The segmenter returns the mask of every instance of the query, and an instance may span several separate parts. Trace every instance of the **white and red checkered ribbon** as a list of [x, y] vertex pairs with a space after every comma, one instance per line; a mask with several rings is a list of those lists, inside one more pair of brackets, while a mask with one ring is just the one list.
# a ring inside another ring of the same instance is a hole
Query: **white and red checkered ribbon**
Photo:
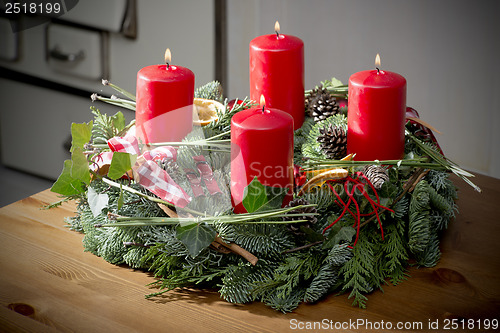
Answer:
[[218, 194], [222, 193], [214, 177], [213, 171], [211, 167], [202, 154], [198, 156], [193, 156], [193, 159], [196, 163], [197, 168], [207, 188], [211, 195]]
[[[138, 159], [133, 169], [134, 175], [134, 179], [145, 188], [162, 199], [171, 203], [178, 207], [183, 208], [191, 201], [191, 197], [173, 180], [165, 170], [158, 166], [157, 161], [161, 161], [167, 159], [171, 159], [175, 161], [177, 157], [177, 152], [175, 148], [168, 146], [162, 146], [149, 151], [145, 151]], [[108, 145], [113, 152], [124, 152], [132, 154], [140, 154], [137, 138], [131, 134], [124, 137], [115, 137], [107, 141]]]
[[138, 145], [138, 141], [136, 137], [131, 135], [127, 135], [124, 137], [114, 137], [108, 140], [107, 143], [110, 149], [114, 152], [122, 152], [139, 155], [140, 153], [139, 147]]
[[169, 176], [167, 172], [158, 166], [158, 164], [151, 160], [144, 160], [144, 162], [134, 168], [136, 181], [144, 187], [161, 198], [183, 209], [191, 200], [191, 197]]
[[156, 162], [170, 159], [174, 161], [176, 161], [177, 157], [177, 150], [174, 148], [170, 146], [161, 146], [163, 147], [158, 147], [150, 151], [148, 151], [144, 152], [142, 156], [146, 159], [148, 160], [152, 160]]

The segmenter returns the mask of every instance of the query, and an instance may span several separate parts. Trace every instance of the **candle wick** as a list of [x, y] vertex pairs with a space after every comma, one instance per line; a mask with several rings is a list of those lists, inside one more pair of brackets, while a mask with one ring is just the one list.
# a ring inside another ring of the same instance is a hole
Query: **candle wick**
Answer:
[[276, 33], [277, 38], [279, 38], [279, 31], [275, 31]]
[[377, 67], [376, 66], [377, 74], [381, 73], [380, 72], [380, 69]]
[[169, 69], [170, 66], [168, 62], [166, 62], [167, 69]]
[[263, 105], [262, 110], [263, 115], [265, 112], [265, 105]]

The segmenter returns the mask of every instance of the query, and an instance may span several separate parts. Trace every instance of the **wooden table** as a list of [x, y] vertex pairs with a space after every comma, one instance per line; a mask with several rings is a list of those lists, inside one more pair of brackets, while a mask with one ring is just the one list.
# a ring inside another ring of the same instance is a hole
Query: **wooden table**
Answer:
[[331, 296], [315, 305], [303, 304], [292, 314], [279, 313], [261, 304], [235, 305], [223, 301], [216, 292], [208, 290], [181, 290], [170, 292], [160, 299], [146, 300], [143, 296], [151, 291], [146, 285], [154, 280], [151, 274], [121, 266], [111, 265], [100, 258], [83, 251], [81, 234], [68, 230], [63, 219], [76, 211], [73, 202], [51, 210], [40, 210], [42, 205], [57, 201], [56, 196], [47, 190], [0, 209], [0, 331], [13, 332], [188, 332], [281, 332], [312, 325], [315, 321], [334, 326], [344, 325], [344, 331], [355, 331], [350, 323], [365, 319], [375, 325], [391, 323], [395, 329], [398, 322], [408, 325], [422, 324], [422, 329], [415, 325], [411, 331], [427, 331], [430, 320], [439, 324], [440, 330], [448, 321], [450, 329], [455, 319], [474, 319], [476, 330], [483, 319], [500, 319], [500, 180], [478, 175], [475, 181], [484, 191], [481, 195], [458, 179], [460, 215], [451, 224], [442, 241], [442, 259], [435, 268], [410, 268], [411, 278], [396, 287], [389, 285], [384, 287], [384, 293], [377, 291], [370, 295], [366, 311], [352, 306], [346, 295]]

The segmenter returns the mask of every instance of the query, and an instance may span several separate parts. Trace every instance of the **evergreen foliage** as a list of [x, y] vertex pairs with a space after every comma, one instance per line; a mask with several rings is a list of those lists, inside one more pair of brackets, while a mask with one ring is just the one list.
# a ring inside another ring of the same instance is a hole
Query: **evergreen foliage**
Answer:
[[449, 220], [453, 217], [456, 207], [454, 203], [456, 192], [445, 188], [449, 186], [445, 183], [445, 187], [437, 185], [435, 186], [441, 191], [447, 193], [449, 197], [443, 196], [425, 180], [421, 180], [416, 186], [411, 198], [409, 213], [409, 248], [416, 257], [418, 264], [428, 267], [434, 266], [440, 260], [439, 239], [438, 234], [440, 230], [447, 227]]
[[333, 267], [337, 267], [342, 265], [352, 258], [353, 255], [351, 250], [348, 247], [346, 243], [342, 243], [344, 244], [337, 244], [332, 247], [328, 253], [325, 259], [325, 262], [329, 265]]
[[106, 144], [108, 140], [116, 136], [121, 135], [126, 128], [129, 129], [125, 125], [125, 119], [122, 113], [119, 112], [113, 116], [109, 116], [100, 112], [97, 108], [91, 106], [92, 113], [94, 116], [94, 121], [92, 131], [92, 139], [94, 144]]
[[288, 249], [294, 247], [293, 236], [286, 228], [284, 225], [258, 224], [235, 225], [222, 223], [217, 225], [217, 228], [220, 236], [226, 241], [235, 243], [257, 256], [265, 258], [275, 256]]
[[290, 295], [282, 296], [276, 292], [272, 292], [261, 300], [265, 303], [265, 304], [275, 310], [280, 311], [284, 313], [291, 312], [296, 308], [297, 308], [302, 301], [304, 297], [304, 289], [298, 289], [293, 291]]
[[308, 139], [309, 133], [313, 127], [316, 123], [314, 121], [312, 117], [306, 116], [303, 124], [301, 128], [297, 129], [294, 133], [294, 163], [300, 166], [303, 162], [302, 146], [306, 143]]
[[[414, 173], [414, 167], [395, 165], [388, 170], [389, 178], [377, 192], [381, 204], [392, 209], [393, 213], [380, 209], [379, 213], [385, 237], [381, 237], [381, 229], [376, 220], [366, 223], [371, 216], [362, 216], [358, 240], [355, 246], [355, 219], [348, 211], [335, 225], [324, 232], [342, 213], [344, 208], [337, 200], [330, 187], [334, 188], [344, 203], [350, 198], [345, 194], [342, 180], [314, 188], [301, 196], [308, 202], [316, 205], [318, 222], [303, 231], [306, 236], [296, 236], [283, 224], [268, 224], [265, 219], [250, 223], [224, 223], [220, 215], [233, 215], [229, 190], [230, 178], [230, 158], [229, 149], [209, 149], [205, 146], [180, 145], [178, 149], [177, 160], [179, 171], [171, 176], [193, 199], [186, 208], [218, 219], [210, 226], [224, 242], [234, 244], [256, 256], [258, 260], [255, 267], [237, 253], [222, 253], [212, 245], [205, 247], [195, 256], [191, 255], [187, 246], [179, 237], [176, 225], [119, 226], [105, 227], [112, 222], [108, 217], [108, 213], [137, 218], [159, 217], [168, 219], [166, 213], [150, 198], [157, 198], [137, 184], [124, 179], [116, 181], [140, 192], [136, 194], [110, 185], [96, 177], [86, 188], [107, 196], [108, 204], [96, 214], [92, 210], [85, 192], [67, 197], [78, 199], [77, 215], [66, 220], [72, 230], [84, 233], [83, 245], [84, 249], [114, 264], [123, 264], [150, 271], [157, 279], [150, 287], [159, 289], [146, 297], [156, 297], [175, 288], [191, 286], [206, 286], [218, 289], [222, 298], [233, 303], [260, 301], [278, 311], [291, 312], [302, 302], [315, 302], [334, 292], [348, 292], [355, 306], [366, 307], [367, 295], [388, 280], [395, 285], [408, 278], [408, 261], [414, 259], [419, 266], [432, 267], [440, 259], [439, 236], [456, 214], [457, 192], [446, 171], [433, 169], [408, 192], [402, 190]], [[308, 116], [302, 128], [295, 131], [294, 162], [300, 166], [308, 158], [325, 158], [316, 139], [320, 128], [331, 125], [347, 128], [347, 118], [339, 113], [317, 124]], [[212, 167], [214, 178], [222, 192], [211, 196], [205, 187], [203, 196], [195, 197], [183, 169], [197, 169], [192, 156], [203, 155]], [[241, 103], [235, 103], [219, 114], [219, 119], [202, 128], [195, 129], [184, 141], [192, 141], [220, 135], [220, 139], [229, 138], [230, 121], [233, 114], [253, 105], [246, 99]], [[124, 133], [127, 129], [120, 114], [110, 117], [93, 108], [92, 143], [103, 145], [110, 138]], [[218, 82], [212, 82], [198, 89], [196, 93], [197, 97], [221, 100], [223, 95]], [[407, 158], [426, 156], [426, 149], [409, 139], [406, 145]], [[363, 215], [373, 211], [370, 202], [357, 191], [354, 196]], [[344, 94], [347, 89], [332, 81], [323, 83], [329, 89]], [[374, 191], [365, 186], [372, 200], [376, 199]], [[362, 166], [349, 168], [350, 173], [361, 170]], [[178, 215], [188, 215], [179, 208]], [[355, 212], [355, 207], [351, 204], [350, 209]], [[138, 194], [147, 194], [148, 199]]]
[[[242, 100], [236, 100], [230, 107], [227, 98], [224, 103], [225, 109], [224, 111], [217, 110], [217, 120], [212, 122], [202, 128], [207, 138], [224, 133], [230, 131], [231, 121], [232, 118], [236, 113], [249, 108], [255, 106], [256, 104], [248, 99], [247, 97]], [[220, 137], [226, 139], [230, 137], [228, 133], [227, 135]]]
[[317, 205], [316, 208], [320, 214], [326, 214], [335, 202], [335, 196], [327, 185], [322, 185], [324, 186], [314, 188], [313, 190], [304, 194], [304, 198], [309, 202], [315, 203]]
[[337, 244], [331, 248], [323, 262], [323, 264], [316, 275], [313, 278], [311, 283], [305, 292], [304, 301], [312, 303], [327, 295], [333, 288], [338, 280], [339, 268], [352, 258], [352, 252], [347, 246], [347, 244]]
[[322, 297], [327, 294], [330, 288], [336, 283], [338, 276], [338, 269], [327, 264], [320, 268], [317, 274], [313, 279], [309, 287], [306, 289], [304, 297], [304, 302], [313, 303], [317, 301]]
[[270, 279], [273, 273], [271, 265], [266, 265], [260, 264], [253, 266], [247, 263], [244, 263], [230, 268], [222, 279], [223, 284], [219, 292], [224, 299], [233, 303], [246, 303], [256, 299], [252, 292], [257, 284], [267, 279]]
[[416, 258], [418, 264], [425, 267], [432, 267], [436, 265], [441, 257], [441, 253], [439, 247], [439, 242], [438, 233], [434, 232], [430, 234], [430, 238], [425, 249], [420, 252], [415, 254]]
[[384, 275], [388, 277], [395, 286], [402, 281], [406, 279], [407, 275], [406, 265], [409, 258], [405, 243], [404, 233], [404, 228], [398, 228], [398, 225], [405, 225], [404, 221], [398, 220], [397, 224], [390, 224], [385, 229], [386, 233], [385, 242], [382, 246], [383, 250], [383, 258], [382, 262], [385, 262], [383, 267]]
[[221, 85], [218, 81], [211, 81], [195, 90], [194, 95], [195, 98], [199, 98], [215, 100], [219, 102], [223, 102], [223, 89]]
[[362, 308], [366, 308], [367, 297], [365, 295], [373, 290], [374, 286], [371, 284], [372, 276], [375, 275], [375, 269], [374, 265], [375, 261], [374, 247], [372, 243], [368, 240], [366, 236], [360, 235], [359, 241], [353, 250], [353, 258], [349, 260], [346, 264], [341, 267], [340, 272], [343, 276], [345, 282], [342, 288], [343, 291], [352, 290], [348, 298], [354, 298], [352, 305]]

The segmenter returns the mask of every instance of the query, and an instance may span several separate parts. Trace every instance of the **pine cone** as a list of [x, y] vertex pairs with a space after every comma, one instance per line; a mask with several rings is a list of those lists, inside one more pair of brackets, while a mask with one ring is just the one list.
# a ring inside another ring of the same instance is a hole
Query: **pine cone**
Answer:
[[[303, 222], [291, 223], [287, 225], [288, 229], [297, 235], [303, 235], [303, 232], [300, 231], [300, 227], [303, 226], [307, 228], [311, 228], [317, 221], [316, 216], [309, 216], [299, 216], [283, 217], [283, 221], [288, 221], [307, 220], [307, 222]], [[306, 205], [310, 203], [303, 198], [296, 198], [289, 203], [285, 208], [295, 207], [301, 205]], [[316, 213], [317, 211], [315, 207], [306, 207], [291, 211], [290, 214]]]
[[339, 106], [337, 103], [335, 98], [324, 88], [315, 88], [307, 98], [307, 108], [311, 117], [313, 117], [315, 122], [319, 122], [325, 120], [325, 119], [338, 113], [339, 111]]
[[310, 93], [310, 94], [305, 97], [305, 109], [308, 110], [313, 100], [315, 100], [318, 96], [323, 90], [322, 88], [316, 87]]
[[346, 133], [342, 127], [334, 126], [330, 124], [328, 127], [321, 128], [319, 129], [320, 135], [316, 140], [320, 143], [320, 147], [327, 157], [331, 159], [341, 159], [347, 155], [347, 137]]
[[389, 180], [388, 172], [387, 171], [384, 167], [377, 165], [366, 165], [363, 169], [362, 171], [363, 173], [378, 191], [381, 188], [384, 183], [384, 182]]

